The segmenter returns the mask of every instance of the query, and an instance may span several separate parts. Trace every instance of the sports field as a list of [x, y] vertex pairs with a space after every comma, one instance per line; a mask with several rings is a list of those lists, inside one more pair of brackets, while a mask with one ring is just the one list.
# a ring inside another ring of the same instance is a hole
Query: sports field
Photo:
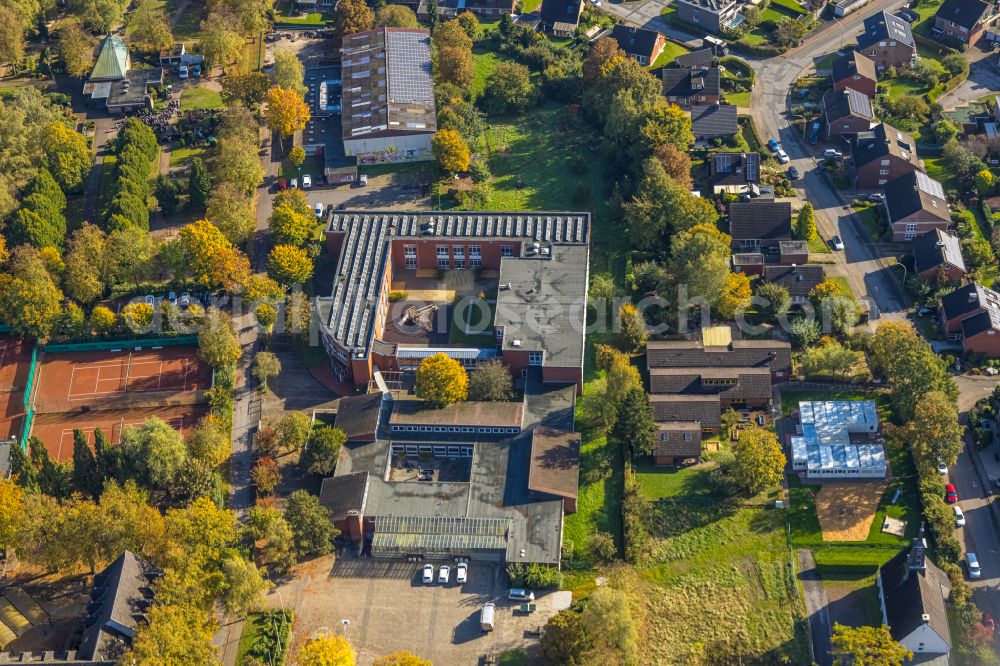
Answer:
[[24, 391], [27, 384], [33, 345], [32, 343], [13, 336], [0, 335], [0, 439], [7, 439], [20, 434], [24, 412]]

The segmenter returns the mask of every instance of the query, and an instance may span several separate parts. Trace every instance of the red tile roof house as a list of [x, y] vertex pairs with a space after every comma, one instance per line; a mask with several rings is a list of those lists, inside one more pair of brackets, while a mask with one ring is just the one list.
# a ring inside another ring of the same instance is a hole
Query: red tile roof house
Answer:
[[831, 75], [834, 91], [839, 91], [849, 88], [865, 94], [870, 98], [875, 97], [877, 86], [877, 74], [874, 62], [869, 58], [858, 52], [852, 52], [833, 61], [831, 68]]
[[826, 140], [834, 140], [846, 135], [853, 135], [870, 130], [878, 121], [874, 113], [870, 98], [864, 94], [853, 89], [848, 88], [838, 92], [828, 92], [823, 96]]
[[1000, 358], [1000, 294], [993, 290], [978, 284], [967, 284], [941, 298], [940, 303], [941, 322], [949, 339], [960, 340], [964, 351], [984, 354], [990, 357]]
[[922, 171], [922, 165], [916, 154], [915, 140], [885, 123], [881, 123], [868, 132], [859, 133], [852, 142], [852, 160], [857, 189], [871, 189], [878, 188], [898, 177], [914, 171]]
[[885, 184], [884, 189], [884, 203], [894, 242], [911, 241], [921, 234], [935, 229], [946, 230], [950, 225], [950, 212], [942, 184], [917, 170], [903, 175]]
[[972, 45], [978, 42], [988, 28], [994, 21], [996, 17], [995, 6], [981, 0], [945, 0], [936, 13], [931, 33], [934, 37], [945, 37], [966, 44]]
[[666, 40], [664, 35], [652, 30], [627, 26], [623, 24], [615, 25], [610, 35], [627, 55], [633, 58], [643, 65], [652, 65], [664, 49]]
[[914, 269], [917, 274], [930, 281], [936, 280], [940, 274], [948, 280], [953, 281], [962, 279], [967, 272], [961, 252], [960, 240], [952, 233], [938, 228], [913, 238], [912, 245], [912, 253], [914, 257]]

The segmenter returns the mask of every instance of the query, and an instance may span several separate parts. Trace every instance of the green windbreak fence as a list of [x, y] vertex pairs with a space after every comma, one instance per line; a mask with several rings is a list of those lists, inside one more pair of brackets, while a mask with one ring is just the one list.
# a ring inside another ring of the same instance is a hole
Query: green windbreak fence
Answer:
[[32, 402], [32, 395], [37, 373], [37, 359], [39, 346], [37, 340], [33, 347], [28, 376], [24, 390], [23, 403], [25, 414], [20, 441], [22, 450], [26, 448], [28, 438], [30, 434], [33, 421], [34, 413]]
[[147, 349], [157, 347], [174, 346], [197, 345], [197, 336], [174, 336], [176, 337], [141, 339], [133, 339], [76, 343], [64, 343], [46, 344], [42, 346], [43, 351], [50, 352], [74, 352], [101, 351], [125, 349]]

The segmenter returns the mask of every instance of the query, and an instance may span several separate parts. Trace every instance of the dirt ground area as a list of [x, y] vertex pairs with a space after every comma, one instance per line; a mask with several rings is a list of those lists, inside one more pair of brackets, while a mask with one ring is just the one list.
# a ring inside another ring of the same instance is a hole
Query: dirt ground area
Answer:
[[[335, 563], [333, 556], [318, 559], [297, 568], [294, 579], [278, 587], [267, 598], [272, 606], [295, 607], [291, 654], [318, 631], [345, 632], [357, 651], [359, 666], [369, 666], [377, 657], [404, 648], [436, 664], [470, 665], [479, 663], [482, 656], [488, 653], [501, 654], [505, 649], [518, 648], [537, 658], [538, 639], [533, 633], [561, 608], [568, 606], [570, 593], [562, 592], [539, 595], [535, 613], [522, 615], [514, 603], [506, 600], [506, 581], [501, 566], [475, 562], [470, 566], [468, 583], [460, 586], [455, 583], [453, 569], [450, 584], [423, 585], [420, 579], [421, 564], [353, 558], [343, 554]], [[484, 634], [479, 627], [480, 610], [486, 601], [493, 601], [497, 608], [494, 632]]]
[[839, 623], [846, 626], [858, 626], [866, 624], [879, 625], [881, 622], [877, 588], [874, 576], [843, 575], [839, 576], [824, 573], [823, 582], [829, 602], [828, 608], [831, 623]]
[[852, 481], [824, 483], [816, 496], [816, 508], [825, 541], [864, 541], [867, 537], [879, 503], [887, 485], [885, 481], [879, 480]]

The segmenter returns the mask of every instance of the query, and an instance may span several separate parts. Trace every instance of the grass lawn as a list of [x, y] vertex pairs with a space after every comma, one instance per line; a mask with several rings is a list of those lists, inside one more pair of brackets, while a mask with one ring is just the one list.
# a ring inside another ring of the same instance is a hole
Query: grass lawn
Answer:
[[[201, 5], [191, 4], [186, 4], [186, 10], [176, 15], [176, 20], [171, 21], [172, 32], [175, 41], [189, 41], [197, 39], [200, 29], [200, 23], [205, 14], [200, 9]], [[183, 0], [167, 0], [164, 8], [168, 17], [173, 18], [179, 4], [183, 4]]]
[[781, 8], [788, 15], [794, 18], [797, 15], [804, 15], [808, 12], [803, 6], [793, 0], [772, 0], [769, 4], [769, 8]]
[[527, 666], [530, 662], [527, 654], [522, 649], [512, 649], [502, 652], [498, 661], [499, 666]]
[[666, 536], [650, 548], [659, 564], [641, 573], [648, 585], [645, 595], [647, 614], [641, 649], [643, 663], [689, 664], [693, 646], [717, 643], [738, 647], [743, 655], [781, 654], [792, 663], [809, 663], [808, 642], [801, 599], [797, 598], [792, 571], [793, 556], [785, 541], [783, 511], [711, 502], [675, 502], [662, 511]]
[[[247, 616], [239, 642], [236, 663], [243, 664], [245, 659], [255, 642], [264, 637], [268, 621], [276, 621], [269, 613], [254, 613]], [[285, 655], [283, 651], [280, 655], [276, 655], [273, 664], [283, 664]], [[287, 611], [290, 623], [292, 611]], [[280, 614], [277, 619], [280, 623]], [[287, 651], [287, 645], [283, 646]]]
[[690, 52], [687, 48], [670, 41], [667, 41], [663, 50], [651, 67], [655, 69], [666, 65], [673, 61], [678, 56]]
[[854, 206], [854, 213], [861, 221], [866, 230], [873, 241], [878, 241], [879, 233], [875, 216], [875, 211], [874, 206], [866, 205], [864, 206]]
[[117, 165], [117, 159], [115, 155], [108, 154], [104, 157], [99, 188], [98, 210], [98, 214], [103, 220], [110, 204], [116, 193], [116, 188], [118, 172]]
[[651, 459], [637, 462], [634, 468], [645, 498], [649, 500], [654, 500], [682, 495], [686, 497], [713, 497], [713, 493], [707, 479], [710, 472], [715, 466], [714, 464], [694, 466], [681, 468], [654, 465]]
[[820, 490], [820, 485], [804, 484], [797, 474], [789, 474], [787, 478], [790, 506], [788, 512], [788, 523], [792, 536], [793, 543], [797, 545], [811, 545], [823, 542], [822, 533], [816, 510], [815, 495]]
[[840, 57], [839, 53], [835, 51], [835, 52], [827, 54], [815, 60], [814, 65], [817, 71], [828, 70], [831, 68], [833, 61]]
[[875, 574], [861, 574], [850, 572], [841, 573], [832, 571], [823, 573], [823, 582], [831, 602], [830, 607], [831, 620], [849, 626], [881, 626], [881, 611]]
[[180, 109], [183, 111], [201, 109], [222, 109], [224, 106], [219, 92], [203, 87], [199, 86], [197, 87], [188, 87], [184, 89], [181, 95]]
[[751, 92], [742, 92], [740, 93], [726, 93], [725, 96], [726, 102], [741, 108], [749, 108], [751, 104]]
[[512, 59], [498, 52], [496, 38], [486, 38], [473, 45], [473, 63], [475, 76], [470, 88], [470, 96], [474, 99], [481, 95], [484, 91], [487, 77], [492, 73], [498, 63], [502, 61], [508, 61]]
[[170, 164], [171, 168], [185, 166], [192, 158], [202, 156], [206, 149], [201, 146], [184, 146], [172, 149], [170, 155]]
[[308, 155], [300, 167], [296, 167], [287, 157], [281, 161], [280, 170], [280, 176], [288, 179], [298, 177], [303, 174], [311, 174], [314, 179], [316, 175], [323, 172], [324, 165], [321, 157], [317, 155]]
[[[453, 314], [449, 336], [449, 344], [454, 345], [480, 347], [495, 345], [494, 333], [491, 325], [494, 317], [492, 304], [477, 298], [473, 303], [464, 295], [457, 298], [453, 304]], [[476, 334], [477, 329], [483, 332], [480, 334]], [[465, 306], [460, 312], [460, 304]]]
[[290, 17], [279, 14], [275, 16], [275, 23], [280, 24], [284, 24], [323, 27], [327, 21], [333, 18], [327, 14], [319, 12], [315, 12], [300, 16]]
[[874, 568], [882, 565], [894, 556], [900, 550], [896, 548], [877, 548], [839, 545], [814, 549], [814, 559], [818, 567], [825, 569], [843, 568], [845, 570], [851, 567], [863, 567], [870, 566]]
[[832, 251], [826, 241], [818, 234], [808, 241], [808, 248], [811, 253], [823, 254], [832, 253]]
[[840, 276], [829, 276], [827, 279], [836, 284], [842, 293], [844, 295], [855, 299], [854, 293], [846, 277]]
[[926, 170], [928, 176], [940, 182], [946, 191], [958, 191], [957, 179], [950, 167], [944, 159], [940, 157], [926, 157], [921, 159], [923, 159]]

